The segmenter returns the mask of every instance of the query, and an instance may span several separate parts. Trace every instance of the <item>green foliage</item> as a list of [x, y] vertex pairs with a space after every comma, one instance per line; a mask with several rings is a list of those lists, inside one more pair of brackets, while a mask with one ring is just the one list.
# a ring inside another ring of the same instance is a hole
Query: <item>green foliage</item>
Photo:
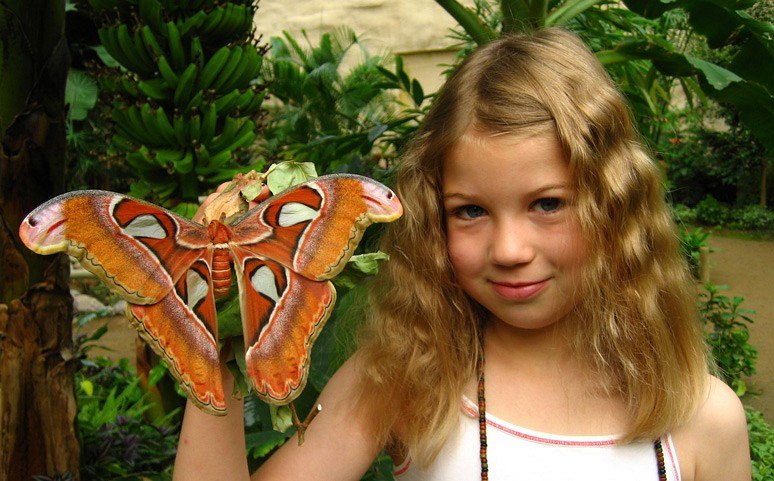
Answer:
[[79, 283], [80, 291], [84, 294], [96, 298], [101, 303], [106, 306], [112, 306], [121, 299], [121, 296], [108, 288], [104, 283], [93, 278]]
[[237, 163], [237, 154], [252, 144], [256, 137], [256, 120], [265, 95], [264, 88], [255, 81], [260, 72], [265, 48], [253, 40], [253, 21], [256, 5], [251, 2], [214, 2], [210, 0], [196, 0], [188, 2], [161, 2], [157, 0], [88, 0], [100, 25], [98, 33], [108, 59], [101, 71], [100, 80], [102, 88], [112, 93], [111, 118], [114, 130], [112, 144], [126, 155], [125, 160], [140, 180], [131, 184], [130, 192], [134, 197], [149, 198], [184, 215], [192, 215], [199, 194], [232, 177], [236, 173], [261, 167]]
[[[694, 205], [709, 194], [722, 201], [733, 204], [744, 204], [757, 203], [760, 197], [760, 181], [763, 167], [769, 163], [767, 150], [738, 121], [734, 122], [732, 112], [727, 109], [721, 109], [719, 113], [726, 113], [725, 119], [730, 128], [724, 132], [703, 127], [699, 121], [684, 127], [675, 127], [676, 131], [669, 142], [663, 142], [658, 146], [659, 153], [667, 163], [667, 173], [674, 201]], [[712, 110], [704, 110], [705, 115], [712, 114]]]
[[748, 205], [743, 207], [733, 208], [721, 203], [711, 196], [707, 196], [693, 210], [682, 205], [683, 220], [689, 223], [693, 221], [706, 226], [721, 227], [737, 230], [750, 231], [762, 233], [769, 233], [774, 231], [774, 213], [766, 207], [755, 205]]
[[680, 242], [682, 254], [687, 261], [693, 276], [697, 280], [700, 276], [701, 255], [702, 248], [709, 248], [708, 240], [709, 233], [705, 232], [700, 228], [696, 228], [691, 230], [685, 229], [681, 230], [680, 235]]
[[266, 184], [272, 194], [277, 194], [293, 186], [313, 179], [318, 177], [314, 164], [302, 162], [285, 161], [280, 163], [272, 164], [266, 173]]
[[765, 207], [758, 205], [749, 205], [742, 208], [732, 211], [731, 221], [727, 224], [731, 229], [749, 230], [767, 232], [774, 231], [774, 212]]
[[717, 200], [713, 196], [709, 195], [696, 205], [695, 212], [696, 221], [703, 225], [714, 226], [722, 226], [726, 224], [730, 217], [729, 208]]
[[768, 424], [761, 413], [748, 407], [746, 413], [752, 464], [752, 481], [766, 481], [774, 479], [774, 427]]
[[[149, 413], [156, 409], [148, 395], [140, 385], [140, 379], [128, 360], [122, 359], [116, 363], [105, 357], [87, 358], [89, 351], [99, 345], [99, 340], [107, 331], [107, 325], [103, 325], [88, 334], [80, 334], [75, 337], [73, 346], [79, 361], [79, 367], [75, 375], [77, 410], [76, 421], [81, 449], [81, 460], [80, 473], [82, 479], [109, 479], [139, 481], [152, 480], [165, 481], [171, 479], [171, 467], [176, 451], [178, 426], [174, 420], [179, 412], [173, 411], [153, 422], [147, 420]], [[152, 387], [165, 375], [166, 368], [160, 365], [150, 371], [148, 385]], [[74, 320], [74, 326], [80, 327], [105, 314], [98, 312], [85, 314]]]
[[392, 459], [386, 452], [381, 452], [361, 479], [361, 481], [394, 481], [394, 469]]
[[96, 82], [84, 72], [72, 69], [68, 73], [68, 78], [65, 91], [65, 104], [68, 108], [67, 115], [67, 121], [84, 120], [87, 116], [88, 112], [95, 106], [98, 96], [98, 88]]
[[[104, 117], [107, 111], [105, 103], [98, 101], [99, 90], [97, 82], [84, 70], [70, 69], [66, 86], [65, 101], [67, 107], [66, 124], [66, 136], [67, 148], [65, 152], [67, 163], [67, 190], [78, 190], [88, 188], [96, 188], [117, 191], [125, 191], [129, 189], [128, 179], [134, 176], [109, 142], [109, 134], [105, 127]], [[67, 19], [77, 18], [70, 14]]]
[[696, 222], [695, 214], [695, 210], [683, 204], [672, 204], [673, 217], [676, 223], [683, 226], [693, 224]]
[[160, 480], [171, 480], [171, 466], [176, 451], [177, 437], [177, 427], [172, 424], [171, 419], [177, 413], [171, 413], [165, 418], [156, 423], [148, 423], [144, 418], [144, 414], [150, 407], [147, 397], [138, 384], [139, 379], [127, 360], [123, 359], [116, 365], [106, 358], [83, 359], [76, 378], [78, 410], [77, 422], [81, 440], [82, 452], [80, 472], [83, 479]]
[[741, 396], [748, 390], [744, 378], [755, 373], [755, 365], [758, 355], [757, 351], [749, 342], [749, 335], [748, 324], [753, 322], [749, 315], [755, 312], [741, 307], [744, 298], [736, 296], [732, 298], [719, 293], [726, 286], [717, 286], [707, 283], [699, 296], [699, 309], [703, 323], [708, 329], [706, 338], [717, 367], [719, 376]]
[[[323, 34], [318, 45], [314, 45], [306, 38], [307, 47], [303, 47], [286, 31], [283, 38], [273, 37], [264, 77], [269, 83], [269, 92], [277, 102], [269, 105], [264, 127], [265, 144], [261, 145], [261, 154], [271, 161], [292, 160], [314, 163], [319, 173], [350, 172], [371, 175], [387, 167], [415, 128], [426, 97], [420, 84], [405, 73], [400, 57], [396, 59], [394, 72], [387, 69], [385, 57], [369, 55], [351, 30], [342, 29]], [[402, 92], [406, 93], [411, 106], [402, 106], [393, 95]]]

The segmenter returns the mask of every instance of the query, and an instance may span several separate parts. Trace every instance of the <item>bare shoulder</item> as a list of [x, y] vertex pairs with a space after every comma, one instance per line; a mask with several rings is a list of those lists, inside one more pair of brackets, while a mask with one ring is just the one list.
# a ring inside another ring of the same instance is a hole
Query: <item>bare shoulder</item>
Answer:
[[318, 399], [321, 410], [307, 429], [303, 445], [299, 446], [295, 436], [286, 442], [253, 476], [254, 480], [292, 479], [297, 480], [359, 480], [375, 458], [381, 448], [375, 441], [374, 429], [370, 422], [371, 417], [362, 409], [356, 409], [355, 397], [360, 377], [360, 369], [357, 355], [344, 364], [329, 381]]
[[751, 470], [748, 435], [744, 408], [736, 393], [724, 383], [715, 377], [711, 376], [707, 393], [692, 419], [673, 433], [673, 438], [677, 447], [684, 481], [701, 481], [721, 479], [729, 481], [749, 481], [751, 477]]

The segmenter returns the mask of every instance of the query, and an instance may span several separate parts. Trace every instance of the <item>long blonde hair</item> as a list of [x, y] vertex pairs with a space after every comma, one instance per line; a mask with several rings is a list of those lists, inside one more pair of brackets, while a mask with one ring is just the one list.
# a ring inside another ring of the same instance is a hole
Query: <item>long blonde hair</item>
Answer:
[[480, 133], [525, 135], [554, 132], [563, 146], [577, 193], [577, 213], [588, 254], [575, 313], [579, 323], [573, 345], [577, 354], [596, 368], [602, 386], [614, 386], [628, 404], [631, 422], [625, 441], [656, 437], [676, 427], [693, 412], [705, 387], [708, 361], [695, 308], [695, 290], [680, 252], [678, 239], [664, 196], [660, 171], [638, 141], [625, 101], [597, 59], [574, 34], [558, 29], [547, 29], [530, 34], [501, 37], [470, 54], [446, 82], [402, 161], [395, 188], [405, 207], [404, 217], [387, 228], [382, 247], [392, 256], [372, 288], [373, 315], [358, 352], [363, 368], [359, 402], [374, 414], [384, 441], [398, 421], [401, 441], [420, 465], [431, 463], [457, 423], [463, 384], [474, 376], [482, 318], [481, 309], [456, 285], [447, 252], [440, 182], [444, 158], [465, 131], [474, 126]]

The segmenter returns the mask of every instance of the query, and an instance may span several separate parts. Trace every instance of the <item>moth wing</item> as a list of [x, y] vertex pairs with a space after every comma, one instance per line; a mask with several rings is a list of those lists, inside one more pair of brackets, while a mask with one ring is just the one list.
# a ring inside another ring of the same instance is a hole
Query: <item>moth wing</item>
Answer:
[[331, 313], [336, 297], [335, 289], [329, 281], [314, 281], [298, 274], [277, 262], [252, 255], [248, 250], [236, 251], [234, 263], [238, 281], [246, 352], [246, 363], [248, 376], [257, 395], [267, 403], [283, 405], [291, 402], [301, 393], [307, 381], [313, 344]]
[[193, 402], [206, 412], [220, 415], [225, 414], [226, 407], [219, 362], [217, 323], [210, 264], [204, 258], [196, 261], [176, 283], [174, 289], [159, 302], [151, 305], [128, 305], [127, 312], [128, 316], [143, 338], [157, 354], [168, 362], [170, 370]]
[[90, 190], [67, 193], [55, 198], [33, 210], [22, 222], [19, 232], [21, 240], [32, 250], [41, 254], [66, 252], [79, 260], [84, 268], [92, 272], [127, 301], [136, 304], [151, 304], [159, 301], [170, 292], [175, 284], [194, 262], [202, 256], [211, 242], [206, 228], [174, 213], [149, 203], [111, 192]]
[[237, 220], [233, 226], [233, 243], [259, 257], [272, 259], [302, 276], [318, 281], [332, 278], [342, 270], [353, 253], [366, 228], [374, 222], [389, 222], [402, 216], [402, 206], [393, 192], [382, 184], [362, 176], [348, 175], [329, 175], [318, 178], [291, 188], [267, 200]]

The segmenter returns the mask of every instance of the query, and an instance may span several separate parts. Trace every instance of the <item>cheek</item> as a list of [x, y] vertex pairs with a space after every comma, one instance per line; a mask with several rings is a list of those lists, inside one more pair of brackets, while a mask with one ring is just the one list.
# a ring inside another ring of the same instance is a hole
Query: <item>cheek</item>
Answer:
[[557, 239], [558, 243], [555, 250], [558, 262], [566, 268], [573, 270], [581, 269], [586, 261], [586, 246], [577, 221], [573, 219], [564, 226], [563, 232], [557, 232]]
[[577, 301], [579, 293], [582, 288], [584, 271], [587, 267], [587, 257], [586, 246], [581, 235], [570, 235], [565, 237], [564, 241], [557, 251], [555, 259], [555, 264], [559, 269], [562, 274], [562, 287], [569, 300]]
[[479, 254], [473, 242], [463, 236], [457, 235], [450, 232], [447, 238], [447, 248], [450, 261], [454, 271], [458, 278], [468, 275], [476, 270], [476, 266], [480, 264], [477, 258]]

